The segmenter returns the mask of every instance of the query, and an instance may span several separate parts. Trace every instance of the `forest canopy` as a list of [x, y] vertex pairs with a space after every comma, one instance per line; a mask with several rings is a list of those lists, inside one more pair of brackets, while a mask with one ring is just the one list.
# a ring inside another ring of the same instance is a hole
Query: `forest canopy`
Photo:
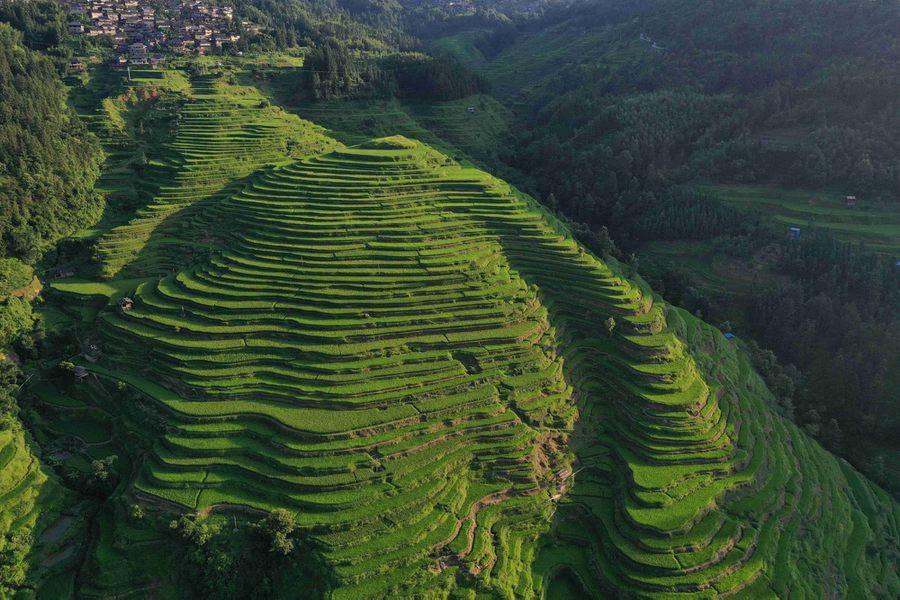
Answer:
[[66, 104], [65, 91], [51, 60], [23, 46], [23, 35], [6, 24], [0, 22], [0, 256], [12, 256], [33, 263], [48, 245], [99, 218], [103, 209], [103, 199], [93, 189], [103, 155], [100, 145]]

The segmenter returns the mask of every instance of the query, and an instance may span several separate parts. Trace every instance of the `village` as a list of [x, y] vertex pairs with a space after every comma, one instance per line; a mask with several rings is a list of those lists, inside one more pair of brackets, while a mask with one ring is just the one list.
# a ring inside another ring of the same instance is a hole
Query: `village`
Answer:
[[[82, 19], [69, 22], [67, 26], [69, 34], [95, 37], [108, 36], [111, 47], [119, 53], [109, 61], [114, 66], [141, 65], [161, 66], [165, 59], [162, 53], [169, 51], [194, 53], [202, 55], [227, 43], [236, 42], [242, 38], [238, 31], [253, 32], [259, 31], [259, 26], [249, 23], [235, 23], [232, 7], [215, 5], [199, 1], [167, 0], [162, 4], [148, 0], [58, 0], [71, 15], [81, 15]], [[76, 71], [83, 67], [77, 59], [72, 59], [70, 67]]]

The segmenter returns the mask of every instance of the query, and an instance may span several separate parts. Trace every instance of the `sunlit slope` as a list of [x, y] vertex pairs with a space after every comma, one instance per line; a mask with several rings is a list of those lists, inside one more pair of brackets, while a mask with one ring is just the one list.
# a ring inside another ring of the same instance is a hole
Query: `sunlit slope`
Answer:
[[[896, 597], [898, 590], [898, 506], [887, 494], [769, 409], [766, 386], [750, 366], [740, 343], [729, 341], [717, 330], [679, 310], [667, 308], [669, 332], [688, 343], [658, 349], [656, 377], [643, 378], [655, 390], [668, 378], [673, 390], [665, 396], [649, 395], [647, 383], [638, 388], [610, 368], [609, 358], [586, 352], [574, 386], [588, 391], [574, 442], [582, 471], [557, 516], [559, 543], [543, 550], [535, 566], [546, 582], [560, 568], [570, 567], [595, 594], [626, 592], [639, 597], [713, 598], [733, 594], [747, 598]], [[706, 383], [686, 393], [679, 380], [688, 363]], [[636, 336], [625, 336], [619, 348], [635, 350]]]
[[[199, 217], [218, 224], [228, 247], [194, 268], [140, 286], [133, 311], [103, 316], [107, 360], [92, 370], [140, 389], [169, 414], [171, 427], [147, 456], [135, 485], [144, 501], [174, 503], [190, 510], [287, 507], [322, 544], [341, 584], [336, 597], [359, 597], [446, 591], [462, 570], [478, 576], [458, 583], [496, 593], [539, 595], [556, 566], [569, 563], [597, 595], [613, 587], [648, 596], [709, 597], [743, 590], [756, 596], [800, 590], [817, 595], [804, 568], [775, 568], [804, 550], [811, 573], [826, 563], [844, 588], [857, 591], [895, 584], [898, 506], [776, 416], [763, 404], [765, 390], [737, 351], [716, 332], [671, 312], [650, 294], [581, 250], [556, 224], [501, 182], [477, 170], [463, 169], [427, 147], [403, 138], [388, 138], [267, 169]], [[544, 546], [554, 512], [557, 535], [577, 545]]]
[[[5, 597], [6, 592], [18, 589], [33, 582], [41, 567], [53, 567], [52, 561], [46, 561], [46, 555], [57, 548], [62, 541], [65, 526], [52, 536], [41, 535], [43, 529], [52, 524], [67, 503], [64, 499], [64, 489], [57, 480], [49, 476], [31, 449], [22, 430], [17, 428], [10, 428], [7, 423], [6, 429], [0, 431], [0, 596]], [[30, 567], [26, 557], [33, 563]]]

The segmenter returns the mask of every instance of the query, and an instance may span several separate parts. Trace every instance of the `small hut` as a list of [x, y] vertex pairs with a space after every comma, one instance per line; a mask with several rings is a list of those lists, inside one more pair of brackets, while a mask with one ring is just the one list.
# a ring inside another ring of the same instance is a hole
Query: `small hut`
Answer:
[[98, 361], [101, 355], [101, 352], [98, 346], [94, 344], [91, 344], [87, 346], [82, 354], [82, 357], [89, 362], [94, 363]]
[[87, 369], [84, 367], [79, 365], [74, 367], [73, 372], [76, 378], [81, 379], [87, 377], [88, 373]]
[[120, 312], [123, 313], [127, 312], [133, 309], [134, 304], [133, 300], [127, 297], [123, 297], [118, 300], [118, 307]]

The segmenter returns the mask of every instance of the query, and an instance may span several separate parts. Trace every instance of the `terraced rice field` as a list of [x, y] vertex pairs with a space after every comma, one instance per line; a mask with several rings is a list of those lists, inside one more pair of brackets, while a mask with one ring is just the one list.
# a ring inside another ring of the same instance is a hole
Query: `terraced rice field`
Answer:
[[210, 77], [196, 81], [183, 93], [184, 99], [178, 109], [177, 133], [174, 142], [168, 145], [166, 155], [149, 162], [145, 185], [152, 188], [153, 200], [128, 224], [117, 227], [101, 239], [98, 249], [102, 258], [104, 276], [115, 276], [127, 265], [130, 273], [141, 275], [169, 272], [181, 261], [185, 249], [198, 238], [208, 237], [211, 246], [215, 235], [192, 221], [192, 215], [205, 203], [214, 203], [223, 198], [227, 187], [264, 165], [285, 162], [292, 157], [322, 151], [335, 142], [320, 136], [321, 129], [268, 105], [256, 90], [226, 85]]
[[[581, 586], [593, 597], [608, 597], [617, 589], [640, 597], [683, 598], [860, 595], [876, 589], [897, 595], [898, 504], [768, 409], [766, 389], [739, 347], [708, 326], [670, 307], [579, 247], [555, 221], [508, 185], [480, 171], [464, 168], [425, 145], [398, 136], [329, 150], [291, 162], [266, 153], [262, 132], [244, 168], [221, 171], [199, 148], [176, 165], [184, 193], [150, 208], [132, 233], [107, 246], [112, 264], [162, 275], [137, 285], [132, 311], [100, 313], [104, 359], [85, 366], [107, 382], [123, 382], [140, 392], [168, 417], [168, 426], [139, 466], [132, 493], [143, 503], [196, 512], [289, 508], [303, 529], [319, 540], [339, 582], [335, 598], [438, 596], [454, 586], [529, 598]], [[126, 251], [142, 229], [174, 231], [186, 220], [216, 233], [220, 241], [210, 255], [181, 268], [153, 244], [130, 264]], [[233, 96], [212, 94], [199, 119], [231, 110]], [[178, 144], [204, 131], [186, 115]], [[211, 156], [233, 157], [230, 144], [209, 144]], [[193, 180], [211, 186], [190, 199]], [[611, 315], [617, 324], [611, 335], [604, 324]]]
[[[845, 478], [840, 471], [851, 471], [792, 425], [767, 411], [765, 385], [749, 365], [745, 354], [718, 331], [679, 310], [669, 310], [668, 322], [693, 356], [708, 385], [695, 388], [672, 405], [673, 396], [655, 397], [651, 403], [635, 403], [633, 390], [622, 389], [621, 378], [600, 375], [604, 383], [588, 381], [576, 389], [596, 387], [599, 402], [593, 405], [580, 426], [598, 433], [605, 445], [587, 441], [579, 454], [584, 471], [570, 493], [571, 503], [562, 509], [573, 521], [559, 532], [577, 546], [590, 546], [593, 562], [584, 566], [580, 575], [601, 590], [608, 585], [641, 596], [713, 598], [734, 593], [747, 598], [857, 596], [860, 589], [875, 590], [884, 582], [896, 591], [898, 580], [883, 580], [880, 555], [867, 564], [859, 563], [859, 541], [838, 533], [850, 531], [896, 548], [898, 506], [882, 491], [855, 474]], [[845, 560], [851, 561], [827, 582], [822, 573]], [[566, 549], [551, 549], [546, 572], [553, 573], [553, 555]], [[611, 404], [607, 385], [617, 379], [610, 387], [622, 390]], [[666, 361], [673, 366], [680, 362], [677, 352]], [[864, 585], [853, 582], [862, 573], [869, 579]], [[863, 497], [875, 501], [867, 510], [860, 501]]]
[[[359, 144], [388, 132], [420, 141], [464, 164], [474, 162], [496, 162], [496, 151], [502, 146], [512, 120], [512, 113], [491, 96], [477, 95], [460, 100], [443, 102], [358, 101], [304, 102], [295, 109], [299, 116], [328, 128], [329, 134], [347, 145]], [[475, 112], [469, 112], [468, 107], [474, 108]], [[298, 73], [289, 77], [300, 77]]]

